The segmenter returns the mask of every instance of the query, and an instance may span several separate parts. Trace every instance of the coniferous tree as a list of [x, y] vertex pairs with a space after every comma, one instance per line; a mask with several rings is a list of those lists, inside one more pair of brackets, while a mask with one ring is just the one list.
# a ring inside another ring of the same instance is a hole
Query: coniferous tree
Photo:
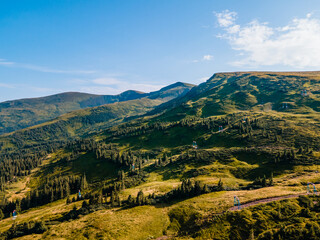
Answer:
[[50, 202], [53, 202], [54, 200], [54, 193], [52, 189], [51, 191]]
[[201, 194], [202, 189], [201, 188], [200, 183], [201, 182], [197, 181], [195, 183], [194, 189], [194, 193], [196, 196]]
[[267, 182], [265, 174], [263, 178], [262, 179], [261, 184], [264, 188], [265, 187], [267, 186]]
[[269, 180], [269, 186], [273, 186], [274, 185], [273, 178], [273, 172], [272, 172], [270, 177]]
[[134, 201], [134, 200], [131, 195], [129, 195], [127, 201], [129, 206], [133, 205]]
[[1, 209], [0, 210], [0, 219], [1, 221], [4, 217], [4, 215]]
[[142, 190], [140, 190], [137, 195], [137, 197], [136, 201], [137, 205], [141, 206], [142, 204], [143, 206], [144, 200], [144, 195]]
[[121, 201], [119, 194], [117, 194], [117, 202], [119, 207], [121, 207], [122, 204]]
[[85, 201], [83, 201], [82, 206], [82, 208], [85, 208], [90, 205], [88, 203], [85, 199]]
[[70, 189], [69, 184], [68, 182], [65, 186], [65, 193], [66, 197], [69, 197], [70, 195]]
[[223, 189], [223, 183], [220, 177], [217, 187], [218, 192], [219, 191], [222, 191]]
[[111, 206], [114, 207], [115, 205], [115, 199], [116, 201], [115, 197], [115, 193], [113, 190], [111, 194], [111, 200], [110, 198], [111, 204]]
[[81, 180], [81, 190], [83, 190], [87, 189], [88, 185], [86, 178], [86, 175], [84, 174]]

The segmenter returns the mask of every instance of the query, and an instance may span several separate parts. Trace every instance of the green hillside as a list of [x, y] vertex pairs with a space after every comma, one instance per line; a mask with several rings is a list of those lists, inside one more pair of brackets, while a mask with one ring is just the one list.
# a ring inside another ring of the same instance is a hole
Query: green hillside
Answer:
[[39, 124], [53, 119], [69, 112], [86, 108], [99, 106], [112, 103], [128, 101], [147, 97], [151, 99], [155, 99], [159, 98], [163, 99], [163, 102], [187, 93], [194, 85], [183, 83], [176, 83], [158, 91], [146, 93], [130, 90], [117, 95], [98, 95], [82, 93], [72, 92], [63, 93], [45, 97], [25, 99], [10, 101], [0, 103], [0, 135], [6, 133], [12, 132], [21, 129]]
[[55, 118], [63, 114], [76, 110], [84, 108], [97, 106], [115, 102], [125, 101], [140, 98], [146, 94], [134, 91], [129, 91], [116, 95], [107, 95], [103, 96], [91, 94], [72, 92], [63, 93], [45, 97], [38, 98], [24, 99], [4, 102], [0, 103], [0, 134], [6, 133], [32, 126]]
[[175, 83], [157, 91], [149, 93], [147, 97], [127, 101], [119, 102], [111, 104], [107, 104], [97, 107], [88, 108], [71, 112], [63, 115], [53, 120], [25, 129], [8, 134], [0, 138], [0, 147], [4, 150], [17, 147], [22, 148], [28, 148], [32, 146], [46, 145], [47, 146], [51, 144], [51, 142], [64, 142], [98, 132], [108, 127], [128, 120], [132, 117], [136, 117], [144, 114], [153, 109], [158, 105], [179, 96], [185, 94], [194, 86], [190, 84], [180, 83]]
[[[167, 87], [161, 95], [72, 112], [50, 122], [5, 136], [0, 139], [3, 160], [0, 164], [0, 185], [4, 218], [0, 224], [1, 238], [38, 239], [207, 239], [307, 239], [317, 239], [319, 233], [320, 199], [314, 192], [312, 182], [316, 188], [320, 188], [320, 108], [320, 72], [277, 73], [273, 72], [242, 72], [238, 73], [220, 73], [213, 75], [208, 81], [169, 101], [167, 94], [172, 89]], [[18, 222], [14, 225], [9, 217], [14, 208], [19, 210]], [[241, 209], [234, 205], [235, 195], [243, 205]], [[76, 196], [81, 188], [82, 198]]]
[[[246, 110], [272, 110], [280, 112], [309, 113], [316, 113], [320, 111], [320, 91], [319, 72], [239, 72], [233, 73], [219, 73], [215, 74], [205, 83], [201, 84], [182, 97], [161, 105], [156, 110], [164, 110], [169, 109], [173, 106], [179, 106], [173, 110], [173, 115], [176, 115], [177, 111], [182, 115], [196, 115], [200, 117], [205, 117], [215, 115], [221, 115]], [[301, 95], [301, 91], [307, 94], [306, 96]]]

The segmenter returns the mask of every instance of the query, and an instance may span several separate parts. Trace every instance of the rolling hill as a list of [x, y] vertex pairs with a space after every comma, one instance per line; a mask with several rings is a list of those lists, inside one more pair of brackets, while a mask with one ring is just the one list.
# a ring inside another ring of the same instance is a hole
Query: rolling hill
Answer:
[[[219, 73], [215, 74], [206, 82], [194, 88], [186, 95], [163, 104], [157, 108], [151, 113], [158, 113], [179, 106], [179, 108], [175, 108], [174, 113], [178, 110], [183, 114], [189, 114], [193, 115], [195, 113], [201, 116], [221, 115], [232, 112], [252, 109], [254, 107], [261, 109], [262, 107], [270, 110], [306, 113], [315, 113], [320, 111], [320, 87], [319, 82], [320, 76], [320, 72], [236, 72], [232, 73]], [[281, 108], [286, 105], [288, 108]]]
[[160, 104], [187, 93], [194, 85], [182, 83], [179, 82], [163, 88], [157, 91], [142, 95], [145, 96], [134, 100], [123, 101], [110, 104], [73, 111], [50, 121], [18, 131], [0, 137], [0, 143], [3, 139], [4, 142], [9, 143], [10, 148], [13, 146], [20, 147], [34, 145], [48, 144], [53, 141], [66, 141], [92, 134], [113, 125], [126, 121], [132, 117], [136, 117], [145, 113], [153, 109]]
[[[237, 72], [214, 74], [208, 81], [193, 88], [185, 94], [170, 99], [170, 91], [178, 86], [164, 89], [153, 98], [149, 97], [76, 111], [62, 116], [52, 121], [4, 136], [0, 139], [3, 159], [0, 163], [0, 172], [7, 172], [1, 175], [0, 196], [6, 196], [2, 209], [6, 217], [0, 224], [1, 237], [21, 237], [25, 239], [38, 238], [55, 239], [60, 238], [99, 239], [306, 239], [316, 239], [320, 228], [318, 224], [320, 200], [310, 186], [307, 196], [307, 183], [314, 183], [316, 188], [320, 187], [320, 116], [319, 112], [320, 88], [320, 72]], [[19, 208], [19, 221], [13, 226], [8, 214], [15, 208]], [[55, 140], [62, 141], [59, 147], [48, 149], [46, 144]], [[234, 206], [235, 195], [244, 208]], [[84, 198], [78, 198], [77, 193], [80, 188]]]
[[81, 109], [99, 106], [107, 104], [132, 100], [147, 97], [150, 99], [162, 98], [164, 102], [167, 98], [169, 100], [180, 95], [183, 95], [195, 85], [182, 83], [176, 83], [176, 84], [155, 92], [146, 93], [130, 90], [117, 95], [98, 95], [74, 92], [68, 92], [45, 97], [15, 100], [13, 101], [8, 101], [0, 103], [0, 135], [6, 133], [32, 126], [51, 120], [66, 113]]
[[45, 97], [25, 99], [10, 101], [0, 103], [0, 134], [8, 133], [17, 130], [42, 123], [55, 118], [63, 114], [76, 110], [84, 108], [97, 106], [110, 103], [136, 99], [146, 95], [147, 94], [135, 91], [129, 91], [116, 95], [108, 95], [102, 96], [98, 95], [74, 92], [68, 92]]

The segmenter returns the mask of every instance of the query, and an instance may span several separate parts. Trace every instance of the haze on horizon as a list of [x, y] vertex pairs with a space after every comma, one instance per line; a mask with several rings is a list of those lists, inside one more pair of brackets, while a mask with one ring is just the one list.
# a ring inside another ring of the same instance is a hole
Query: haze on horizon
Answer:
[[6, 0], [0, 2], [0, 101], [49, 95], [61, 92], [73, 91], [100, 94], [116, 94], [130, 89], [146, 92], [157, 90], [164, 86], [178, 81], [198, 84], [206, 80], [215, 72], [236, 71], [300, 71], [320, 69], [320, 24], [319, 1], [313, 0], [305, 2], [294, 0], [260, 2], [251, 0], [244, 4], [236, 0], [222, 1], [205, 0], [201, 1], [170, 0], [158, 1], [139, 0], [131, 1], [110, 1], [96, 0], [92, 1], [76, 0], [65, 1], [17, 0], [12, 1]]

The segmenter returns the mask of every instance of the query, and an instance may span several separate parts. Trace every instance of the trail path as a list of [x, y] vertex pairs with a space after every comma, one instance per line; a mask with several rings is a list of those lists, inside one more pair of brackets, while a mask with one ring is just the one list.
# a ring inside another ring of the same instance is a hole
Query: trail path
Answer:
[[[307, 195], [307, 193], [302, 193], [304, 194], [300, 194], [288, 195], [284, 196], [274, 197], [263, 199], [258, 200], [242, 204], [241, 207], [241, 209], [256, 205], [263, 203], [267, 203], [271, 202], [285, 199], [296, 198], [300, 196]], [[228, 211], [233, 211], [238, 210], [238, 207], [236, 206], [229, 208]]]
[[[283, 196], [267, 198], [245, 203], [241, 205], [241, 209], [239, 209], [238, 208], [237, 206], [232, 207], [227, 210], [229, 211], [236, 211], [245, 208], [253, 206], [260, 204], [267, 203], [275, 201], [279, 201], [279, 200], [295, 198], [300, 197], [298, 196], [308, 195], [308, 193], [304, 193], [300, 194], [295, 194]], [[163, 240], [170, 239], [170, 237], [168, 236], [164, 236], [156, 238], [156, 240]], [[221, 215], [225, 213], [226, 212], [222, 212], [222, 213], [213, 214], [216, 215]]]

